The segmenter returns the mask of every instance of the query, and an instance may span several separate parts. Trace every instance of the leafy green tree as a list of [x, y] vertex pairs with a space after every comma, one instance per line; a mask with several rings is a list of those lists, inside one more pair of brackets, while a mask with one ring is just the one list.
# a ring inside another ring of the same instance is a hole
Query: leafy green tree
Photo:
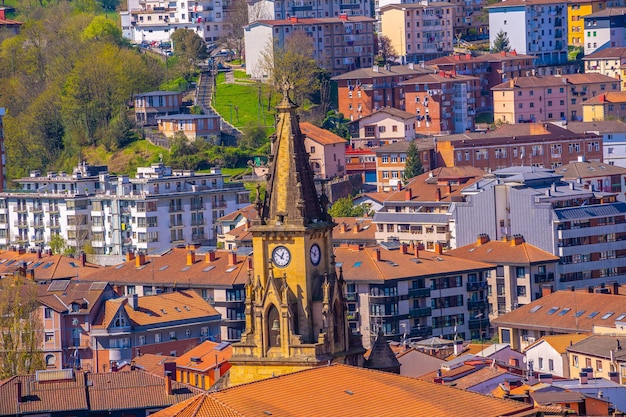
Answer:
[[109, 40], [115, 43], [121, 43], [122, 39], [122, 32], [115, 22], [106, 18], [104, 15], [99, 15], [94, 17], [90, 24], [85, 29], [83, 33], [83, 40]]
[[338, 217], [357, 217], [364, 216], [368, 212], [367, 208], [362, 204], [354, 205], [352, 196], [347, 197], [338, 199], [335, 203], [334, 202], [328, 211], [333, 218]]
[[195, 70], [198, 60], [206, 59], [208, 55], [205, 42], [198, 34], [191, 30], [185, 29], [178, 29], [172, 34], [171, 38], [173, 46], [174, 55], [180, 58], [180, 62], [183, 68], [184, 75], [189, 78]]
[[37, 312], [38, 305], [37, 296], [37, 284], [25, 278], [25, 271], [12, 277], [8, 276], [0, 281], [0, 327], [1, 331], [0, 336], [0, 380], [15, 375], [30, 374], [37, 370], [44, 369], [44, 364], [41, 349], [43, 328]]
[[326, 116], [322, 123], [322, 128], [326, 129], [339, 136], [347, 140], [351, 139], [350, 138], [350, 134], [348, 126], [349, 120], [344, 117], [343, 113], [338, 112], [334, 110], [330, 110], [332, 111], [327, 112]]
[[64, 253], [67, 246], [67, 243], [63, 237], [59, 234], [54, 234], [51, 238], [49, 244], [50, 248], [54, 254], [60, 254]]
[[267, 142], [268, 138], [265, 127], [259, 125], [255, 122], [251, 122], [244, 127], [243, 131], [243, 135], [239, 141], [239, 146], [248, 147], [246, 148], [255, 149]]
[[409, 145], [407, 152], [407, 156], [405, 165], [404, 176], [404, 180], [408, 180], [414, 177], [423, 173], [424, 171], [417, 147], [413, 140]]
[[494, 52], [509, 52], [510, 50], [510, 42], [508, 37], [502, 29], [496, 34], [496, 38], [495, 38], [493, 43], [492, 50]]

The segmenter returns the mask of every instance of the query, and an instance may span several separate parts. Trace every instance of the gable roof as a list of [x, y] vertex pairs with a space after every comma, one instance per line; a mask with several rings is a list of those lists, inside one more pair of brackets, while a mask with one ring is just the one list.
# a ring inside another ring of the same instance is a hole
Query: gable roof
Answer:
[[583, 103], [583, 105], [599, 104], [608, 103], [626, 103], [626, 92], [620, 92], [609, 92], [592, 97]]
[[[132, 360], [134, 363], [135, 367], [142, 369], [146, 372], [154, 374], [160, 376], [164, 376], [164, 363], [175, 363], [176, 357], [164, 355], [150, 354], [142, 354], [139, 356], [135, 356]], [[131, 371], [131, 364], [125, 364], [124, 366], [120, 367], [118, 371]]]
[[[609, 359], [613, 356], [615, 361], [620, 362], [626, 360], [626, 350], [623, 349], [626, 347], [626, 337], [620, 337], [609, 335], [591, 335], [566, 348], [567, 351], [592, 356]], [[614, 355], [610, 355], [612, 351]]]
[[468, 259], [499, 264], [518, 265], [530, 265], [535, 263], [558, 262], [560, 258], [550, 253], [528, 243], [524, 242], [516, 244], [516, 240], [508, 241], [505, 240], [495, 241], [490, 240], [485, 243], [480, 243], [480, 237], [477, 242], [454, 249], [446, 251], [447, 255]]
[[558, 335], [554, 335], [544, 336], [527, 347], [525, 350], [526, 351], [542, 343], [546, 343], [552, 347], [557, 353], [562, 354], [566, 352], [567, 347], [579, 342], [589, 337], [589, 334], [562, 334]]
[[597, 50], [591, 54], [583, 57], [583, 61], [587, 60], [602, 59], [608, 59], [613, 58], [618, 59], [626, 56], [626, 47], [610, 47], [598, 50]]
[[72, 312], [82, 314], [91, 313], [98, 300], [110, 286], [105, 282], [77, 282], [69, 280], [56, 280], [51, 283], [39, 285], [37, 289], [39, 303], [54, 310], [59, 313], [64, 313], [69, 312], [71, 304], [75, 303], [79, 306], [79, 310]]
[[27, 276], [31, 270], [36, 281], [80, 277], [86, 277], [105, 269], [101, 266], [87, 262], [83, 263], [81, 259], [60, 255], [50, 255], [46, 253], [37, 252], [11, 251], [2, 251], [0, 254], [0, 276], [16, 273], [20, 268], [25, 268]]
[[[277, 415], [284, 416], [308, 416], [319, 415], [328, 416], [363, 415], [403, 415], [436, 417], [441, 416], [474, 417], [504, 416], [532, 410], [533, 405], [507, 400], [502, 400], [384, 372], [375, 371], [343, 365], [331, 365], [306, 370], [237, 386], [206, 395], [239, 414], [249, 416]], [[215, 415], [209, 413], [208, 408], [216, 406], [213, 402], [206, 404], [188, 404], [189, 417]], [[155, 417], [178, 416], [183, 414], [169, 414], [168, 409], [154, 415]]]
[[572, 162], [555, 168], [555, 173], [563, 176], [563, 179], [567, 179], [592, 178], [602, 176], [622, 175], [626, 175], [626, 168], [619, 166], [611, 165], [600, 162]]
[[375, 234], [376, 232], [376, 227], [372, 227], [372, 218], [344, 217], [337, 217], [332, 220], [337, 224], [334, 228], [332, 232], [334, 244], [343, 243], [365, 243], [367, 244], [376, 242]]
[[[491, 320], [491, 324], [496, 327], [507, 327], [523, 329], [548, 330], [555, 333], [572, 333], [591, 332], [593, 325], [611, 325], [616, 318], [626, 313], [626, 298], [621, 295], [594, 293], [583, 291], [557, 291]], [[555, 312], [549, 313], [553, 307], [559, 307]], [[609, 312], [613, 312], [611, 316], [605, 317]]]
[[[218, 343], [210, 341], [205, 341], [187, 352], [183, 355], [175, 359], [175, 361], [177, 368], [183, 368], [189, 370], [194, 370], [200, 372], [205, 372], [209, 370], [214, 369], [219, 366], [228, 361], [232, 355], [232, 346], [226, 342]], [[196, 358], [199, 360], [191, 360]]]
[[611, 133], [621, 133], [626, 132], [626, 124], [620, 120], [608, 120], [604, 121], [582, 122], [568, 122], [566, 128], [573, 132], [580, 133], [584, 133], [590, 131], [598, 132], [602, 132], [602, 134]]
[[141, 326], [174, 322], [182, 320], [200, 319], [210, 320], [219, 318], [220, 314], [198, 294], [192, 290], [187, 290], [161, 294], [137, 297], [137, 308], [133, 309], [126, 298], [119, 298], [106, 301], [103, 309], [93, 323], [93, 328], [108, 328], [121, 307], [131, 322], [131, 326]]
[[308, 138], [322, 145], [331, 145], [340, 144], [345, 145], [348, 141], [333, 133], [325, 129], [316, 126], [308, 122], [300, 122], [300, 128], [302, 133]]

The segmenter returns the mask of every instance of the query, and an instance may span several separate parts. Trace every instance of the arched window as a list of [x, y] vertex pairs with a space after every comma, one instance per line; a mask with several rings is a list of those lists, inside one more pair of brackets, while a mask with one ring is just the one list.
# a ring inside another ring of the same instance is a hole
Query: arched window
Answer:
[[126, 318], [120, 310], [115, 317], [113, 323], [113, 327], [124, 327], [128, 326]]
[[276, 307], [273, 305], [269, 307], [267, 315], [267, 332], [269, 340], [268, 341], [268, 345], [270, 348], [275, 347], [280, 347], [281, 343], [280, 338], [280, 326], [279, 313]]
[[50, 354], [48, 355], [46, 355], [45, 360], [46, 366], [49, 367], [55, 367], [56, 362], [56, 358], [54, 355]]

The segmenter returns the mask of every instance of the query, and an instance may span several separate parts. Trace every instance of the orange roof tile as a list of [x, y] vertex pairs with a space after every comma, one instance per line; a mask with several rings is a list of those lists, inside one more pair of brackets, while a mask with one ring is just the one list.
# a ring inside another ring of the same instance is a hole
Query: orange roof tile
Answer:
[[535, 263], [558, 262], [560, 258], [555, 256], [550, 253], [525, 242], [514, 244], [516, 241], [493, 241], [489, 241], [481, 244], [477, 242], [452, 250], [446, 251], [446, 254], [455, 257], [499, 264], [513, 264], [526, 265]]
[[36, 281], [77, 277], [84, 278], [105, 269], [101, 266], [87, 262], [83, 265], [82, 260], [62, 255], [48, 255], [44, 253], [30, 252], [21, 253], [18, 251], [2, 251], [0, 254], [0, 275], [6, 275], [16, 273], [25, 263], [27, 274], [32, 270]]
[[[219, 343], [209, 341], [205, 341], [187, 352], [175, 360], [177, 368], [182, 368], [204, 372], [215, 368], [223, 363], [228, 361], [232, 355], [232, 346], [228, 345], [220, 350], [214, 349], [218, 346], [224, 346]], [[192, 358], [198, 358], [200, 361], [193, 361]]]
[[583, 105], [595, 104], [610, 103], [626, 103], [626, 92], [608, 92], [606, 93], [589, 98]]
[[79, 306], [79, 310], [73, 312], [83, 314], [90, 313], [96, 305], [98, 300], [106, 290], [111, 290], [106, 282], [85, 282], [76, 282], [69, 280], [56, 280], [50, 284], [38, 285], [38, 300], [41, 304], [51, 308], [60, 313], [68, 312], [71, 303], [75, 302]]
[[219, 218], [218, 221], [231, 221], [236, 220], [239, 215], [250, 220], [254, 220], [258, 218], [258, 213], [254, 205], [251, 204], [249, 205]]
[[221, 403], [211, 396], [209, 395], [199, 395], [197, 396], [165, 409], [150, 415], [154, 417], [238, 417], [243, 415], [233, 410], [229, 407]]
[[140, 326], [154, 324], [161, 324], [181, 320], [195, 319], [219, 315], [220, 314], [198, 294], [194, 290], [182, 291], [139, 297], [137, 298], [138, 306], [136, 310], [131, 307], [127, 298], [119, 298], [106, 301], [103, 310], [93, 324], [94, 328], [108, 328], [119, 309], [123, 308], [133, 326]]
[[[234, 387], [205, 395], [218, 401], [219, 406], [225, 406], [241, 415], [262, 417], [268, 415], [291, 416], [342, 416], [353, 415], [366, 416], [401, 415], [437, 417], [441, 416], [472, 417], [506, 416], [532, 409], [533, 405], [485, 396], [394, 374], [341, 365], [332, 365], [307, 370]], [[157, 413], [154, 417], [174, 417], [217, 416], [222, 410], [213, 411], [209, 407], [216, 407], [215, 403], [188, 402], [186, 408], [194, 410], [190, 413], [180, 414], [182, 406], [175, 407], [177, 415], [167, 410]]]
[[553, 335], [545, 336], [535, 342], [526, 348], [525, 350], [527, 350], [543, 341], [547, 343], [557, 352], [561, 354], [566, 353], [566, 349], [573, 344], [577, 343], [589, 337], [589, 334], [562, 334], [560, 335]]
[[[606, 314], [612, 311], [611, 320], [622, 314], [626, 314], [626, 298], [621, 295], [594, 293], [583, 291], [557, 291], [491, 320], [491, 324], [496, 327], [507, 327], [523, 329], [548, 330], [554, 333], [572, 333], [591, 332], [594, 324], [604, 325], [607, 319], [601, 319]], [[550, 311], [555, 307], [559, 308], [555, 311]]]
[[337, 224], [333, 229], [333, 238], [336, 244], [339, 242], [370, 243], [375, 243], [376, 239], [375, 240], [376, 227], [372, 227], [372, 218], [341, 217], [332, 219]]
[[[146, 372], [160, 376], [164, 376], [164, 363], [174, 363], [177, 357], [163, 355], [151, 354], [143, 354], [134, 358], [133, 358], [132, 362], [134, 362], [135, 367], [142, 369]], [[119, 368], [119, 371], [131, 371], [131, 365], [125, 365]]]
[[348, 141], [331, 132], [327, 130], [318, 127], [308, 122], [300, 122], [300, 128], [303, 134], [310, 139], [322, 145], [342, 144], [345, 145]]
[[[485, 175], [485, 171], [472, 167], [442, 167], [422, 174], [414, 178], [400, 191], [394, 193], [384, 201], [390, 203], [395, 201], [435, 201], [436, 189], [440, 189], [441, 197], [440, 201], [446, 202], [450, 202], [454, 196], [460, 196], [462, 189], [478, 181]], [[458, 185], [450, 185], [451, 192], [449, 194], [447, 188], [450, 180], [458, 180]], [[407, 190], [411, 191], [411, 199], [407, 200]]]

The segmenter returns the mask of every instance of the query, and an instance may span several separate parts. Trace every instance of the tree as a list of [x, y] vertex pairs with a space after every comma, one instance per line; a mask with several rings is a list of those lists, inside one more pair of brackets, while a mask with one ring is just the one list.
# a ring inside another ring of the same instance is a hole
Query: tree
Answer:
[[83, 33], [83, 40], [102, 40], [107, 39], [115, 43], [121, 43], [122, 39], [122, 32], [114, 21], [108, 19], [103, 14], [98, 16], [94, 17], [90, 24], [85, 29]]
[[383, 62], [391, 61], [395, 60], [398, 56], [397, 52], [393, 46], [389, 37], [379, 34], [378, 38], [379, 46], [378, 56], [382, 59]]
[[178, 29], [172, 34], [171, 38], [173, 46], [174, 55], [180, 58], [185, 76], [188, 77], [195, 71], [196, 65], [199, 60], [206, 59], [208, 55], [205, 42], [199, 35], [192, 30], [184, 29]]
[[404, 180], [408, 180], [414, 177], [423, 173], [424, 171], [417, 147], [413, 140], [409, 145], [407, 152], [407, 155], [404, 173]]
[[32, 281], [26, 279], [25, 268], [21, 268], [19, 272], [13, 277], [7, 276], [0, 281], [0, 380], [15, 375], [30, 374], [37, 370], [45, 368], [41, 350], [43, 328], [38, 316], [37, 285]]
[[493, 42], [492, 51], [493, 52], [502, 52], [502, 51], [506, 52], [510, 51], [510, 45], [509, 38], [502, 29], [496, 34], [496, 37]]
[[239, 147], [245, 147], [255, 149], [264, 144], [268, 138], [265, 127], [261, 126], [254, 122], [251, 122], [244, 127], [243, 131], [243, 135], [239, 141]]
[[294, 103], [301, 105], [305, 97], [315, 94], [319, 88], [319, 73], [320, 69], [313, 58], [314, 54], [313, 40], [306, 33], [298, 31], [291, 34], [286, 40], [283, 46], [269, 42], [261, 53], [259, 64], [261, 73], [269, 75], [270, 83], [275, 91], [281, 91], [286, 81], [292, 87]]
[[63, 237], [59, 234], [53, 234], [51, 237], [49, 244], [50, 248], [54, 254], [62, 254], [64, 253], [66, 249], [67, 243]]
[[227, 48], [236, 50], [242, 59], [244, 55], [243, 52], [244, 48], [245, 36], [244, 26], [248, 25], [248, 6], [246, 1], [236, 1], [231, 3], [231, 7], [226, 17], [226, 24], [228, 25], [228, 29], [226, 37]]
[[349, 120], [345, 118], [343, 114], [338, 112], [334, 110], [331, 110], [326, 113], [326, 117], [324, 119], [322, 123], [322, 128], [328, 130], [337, 135], [347, 140], [351, 139], [350, 138], [350, 134], [348, 126]]
[[355, 206], [353, 202], [353, 198], [350, 196], [338, 199], [335, 203], [334, 202], [328, 211], [330, 215], [334, 218], [339, 217], [359, 217], [363, 216], [368, 213], [368, 209], [365, 205], [361, 204]]

